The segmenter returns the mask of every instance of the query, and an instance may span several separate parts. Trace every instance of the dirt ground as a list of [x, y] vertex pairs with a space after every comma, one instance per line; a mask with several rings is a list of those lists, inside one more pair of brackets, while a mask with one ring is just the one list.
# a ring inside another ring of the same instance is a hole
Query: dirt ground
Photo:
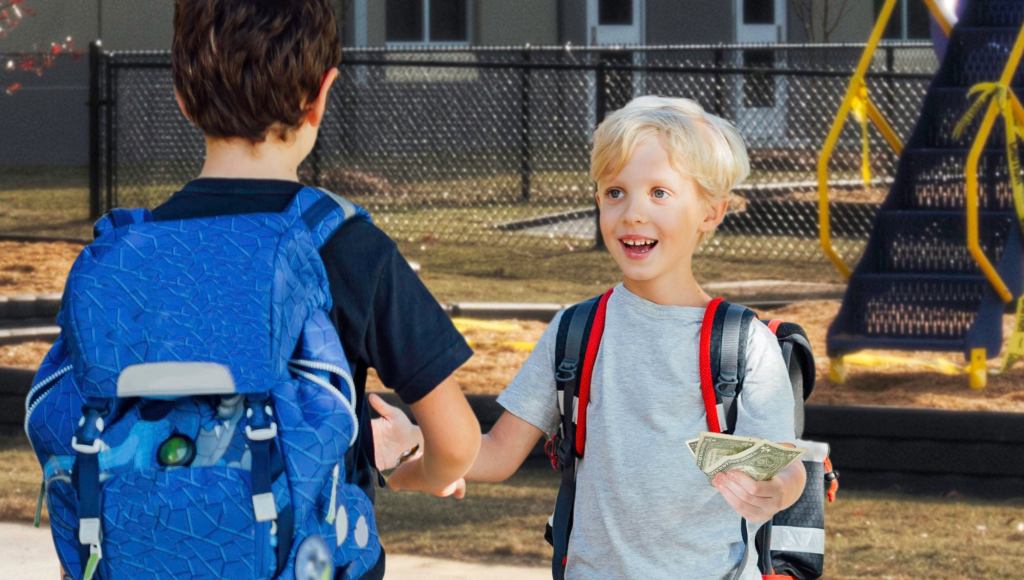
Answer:
[[[966, 375], [953, 373], [964, 364], [961, 356], [953, 353], [920, 353], [873, 351], [866, 356], [848, 363], [849, 375], [847, 382], [840, 385], [829, 381], [824, 342], [828, 325], [838, 311], [839, 301], [802, 301], [782, 308], [758, 313], [765, 319], [779, 318], [799, 323], [808, 331], [815, 352], [819, 354], [817, 385], [810, 404], [907, 406], [944, 409], [1024, 412], [1024, 363], [1003, 375], [990, 376], [988, 387], [980, 392], [968, 389]], [[531, 321], [482, 321], [455, 319], [456, 324], [475, 350], [476, 355], [456, 373], [456, 378], [468, 394], [497, 394], [512, 378], [545, 328], [546, 323]], [[81, 247], [68, 243], [21, 243], [0, 241], [0, 295], [61, 292], [67, 271]], [[0, 366], [37, 367], [50, 345], [46, 342], [34, 341], [0, 347]], [[368, 389], [384, 389], [376, 377], [371, 375]], [[1012, 317], [1005, 318], [1005, 335], [1010, 335]], [[995, 370], [999, 361], [991, 361], [990, 366]]]

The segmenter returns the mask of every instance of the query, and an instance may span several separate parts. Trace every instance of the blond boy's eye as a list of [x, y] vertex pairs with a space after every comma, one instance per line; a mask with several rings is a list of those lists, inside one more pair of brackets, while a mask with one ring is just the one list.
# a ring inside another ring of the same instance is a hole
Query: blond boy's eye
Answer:
[[624, 192], [618, 188], [611, 188], [607, 190], [606, 194], [609, 198], [613, 199], [617, 199], [623, 196]]
[[652, 194], [655, 198], [659, 199], [663, 199], [669, 197], [669, 193], [663, 189], [659, 188], [654, 190]]

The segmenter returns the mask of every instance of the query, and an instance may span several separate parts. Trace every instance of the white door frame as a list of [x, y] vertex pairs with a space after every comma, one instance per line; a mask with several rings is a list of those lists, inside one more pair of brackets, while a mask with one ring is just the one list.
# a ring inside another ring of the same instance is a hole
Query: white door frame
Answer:
[[643, 44], [645, 36], [645, 16], [646, 0], [625, 0], [632, 1], [633, 24], [629, 25], [600, 25], [598, 18], [599, 0], [587, 0], [587, 44], [595, 46]]
[[[735, 123], [749, 143], [754, 146], [766, 146], [783, 145], [788, 142], [787, 135], [787, 80], [783, 75], [775, 76], [773, 84], [774, 95], [772, 107], [746, 107], [744, 91], [747, 80], [743, 78], [736, 78], [734, 96]], [[748, 24], [744, 22], [744, 0], [733, 0], [736, 30], [736, 42], [740, 44], [776, 44], [784, 42], [787, 37], [787, 0], [774, 0], [774, 22], [769, 24]], [[735, 66], [746, 69], [745, 53], [741, 51], [736, 54]], [[783, 57], [776, 56], [775, 66], [786, 65], [778, 60]]]

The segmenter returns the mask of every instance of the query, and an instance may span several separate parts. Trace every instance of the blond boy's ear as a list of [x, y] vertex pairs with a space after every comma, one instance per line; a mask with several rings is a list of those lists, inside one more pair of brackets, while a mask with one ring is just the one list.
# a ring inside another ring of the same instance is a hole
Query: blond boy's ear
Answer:
[[306, 114], [306, 119], [313, 128], [319, 127], [323, 119], [327, 105], [329, 92], [331, 87], [338, 77], [339, 73], [337, 67], [332, 67], [324, 76], [319, 90], [317, 95]]
[[723, 200], [715, 203], [707, 204], [706, 212], [704, 219], [700, 225], [699, 230], [704, 233], [712, 232], [718, 227], [724, 218], [728, 209], [728, 199]]

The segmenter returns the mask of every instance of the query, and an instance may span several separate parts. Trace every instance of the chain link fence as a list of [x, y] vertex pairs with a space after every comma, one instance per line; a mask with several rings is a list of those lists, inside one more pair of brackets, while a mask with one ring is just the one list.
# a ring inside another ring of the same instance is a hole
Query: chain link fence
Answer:
[[[590, 135], [600, 118], [639, 95], [685, 96], [734, 123], [746, 139], [752, 163], [752, 175], [736, 193], [732, 208], [718, 234], [701, 251], [706, 255], [785, 261], [824, 260], [817, 245], [817, 157], [864, 46], [860, 45], [718, 45], [579, 49], [563, 47], [400, 50], [347, 48], [316, 148], [301, 169], [303, 179], [345, 195], [370, 209], [380, 227], [402, 242], [483, 243], [508, 247], [578, 248], [595, 244], [595, 218], [588, 169]], [[92, 185], [96, 208], [157, 205], [198, 172], [203, 152], [202, 138], [179, 114], [173, 96], [167, 53], [108, 53], [99, 58], [94, 73], [96, 99]], [[853, 260], [865, 243], [876, 210], [894, 177], [897, 159], [875, 130], [870, 131], [871, 183], [862, 182], [860, 128], [851, 120], [841, 137], [831, 165], [833, 233], [838, 251]], [[872, 98], [901, 136], [909, 135], [937, 62], [929, 44], [887, 45], [878, 49], [868, 77]]]

